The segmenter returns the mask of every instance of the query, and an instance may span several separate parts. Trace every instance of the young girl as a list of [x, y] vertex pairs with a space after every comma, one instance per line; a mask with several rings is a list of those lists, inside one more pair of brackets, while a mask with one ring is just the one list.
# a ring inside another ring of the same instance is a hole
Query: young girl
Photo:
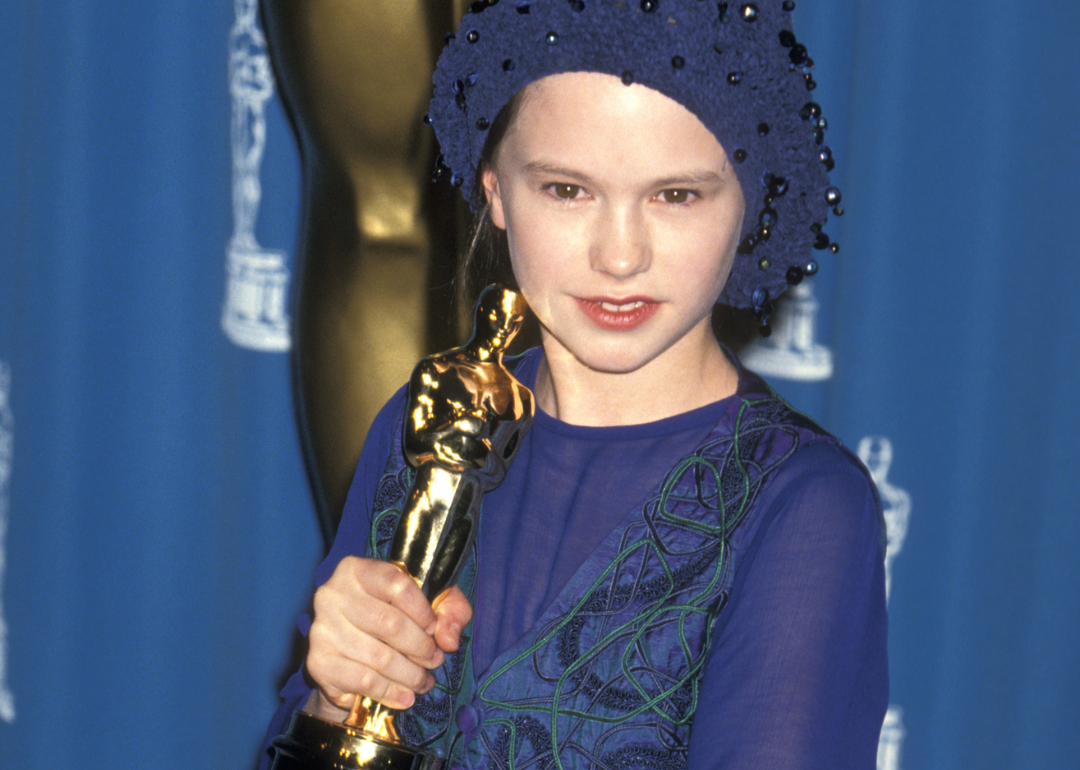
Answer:
[[492, 274], [511, 275], [539, 321], [542, 345], [512, 363], [517, 378], [535, 391], [536, 419], [503, 483], [485, 497], [476, 547], [457, 588], [433, 611], [410, 578], [382, 561], [410, 476], [401, 445], [405, 392], [385, 406], [368, 436], [334, 547], [318, 572], [306, 675], [291, 679], [269, 735], [279, 734], [296, 707], [340, 722], [357, 693], [406, 711], [398, 721], [405, 742], [445, 755], [449, 766], [505, 768], [872, 768], [887, 697], [883, 552], [879, 501], [864, 469], [837, 440], [791, 409], [717, 343], [709, 321], [716, 301], [755, 309], [763, 323], [785, 286], [817, 271], [809, 250], [831, 246], [822, 226], [840, 194], [826, 180], [832, 163], [810, 73], [813, 64], [791, 30], [792, 2], [718, 3], [701, 0], [493, 0], [474, 4], [439, 60], [431, 118], [453, 177], [494, 237]]

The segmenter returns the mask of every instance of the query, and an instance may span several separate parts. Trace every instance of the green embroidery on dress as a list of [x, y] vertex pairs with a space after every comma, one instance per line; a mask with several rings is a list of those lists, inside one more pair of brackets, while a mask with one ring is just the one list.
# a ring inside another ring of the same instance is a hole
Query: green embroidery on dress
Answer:
[[[729, 536], [750, 510], [760, 478], [776, 467], [760, 468], [753, 462], [754, 435], [784, 423], [773, 414], [763, 419], [757, 408], [774, 403], [783, 411], [783, 402], [774, 396], [741, 402], [732, 433], [700, 450], [710, 456], [694, 455], [683, 459], [669, 474], [645, 517], [632, 516], [622, 530], [625, 545], [564, 615], [478, 685], [477, 696], [490, 712], [485, 724], [496, 731], [480, 741], [516, 770], [521, 740], [529, 742], [541, 763], [564, 769], [560, 752], [575, 744], [567, 743], [584, 723], [609, 729], [651, 713], [660, 722], [682, 731], [691, 724], [699, 699], [700, 678], [713, 638], [713, 625], [723, 606], [723, 586], [730, 557]], [[473, 690], [470, 633], [460, 680], [454, 688], [450, 668], [437, 678], [435, 693], [452, 700], [448, 724], [416, 715], [425, 733], [449, 754], [458, 750], [472, 753], [471, 742], [453, 728], [453, 711]], [[552, 695], [530, 696], [539, 702], [517, 702], [488, 694], [496, 683], [504, 682], [512, 670], [540, 652], [538, 662], [551, 661], [556, 652], [565, 663], [561, 675], [551, 679]], [[406, 495], [403, 489], [391, 505], [373, 517], [368, 552], [385, 557], [387, 517], [397, 520]], [[668, 553], [668, 540], [656, 530], [629, 544], [641, 524], [665, 525], [680, 544], [678, 531], [700, 535], [689, 552]], [[598, 712], [559, 705], [569, 688], [579, 688], [566, 697], [588, 696]], [[614, 628], [604, 628], [602, 616], [615, 617], [623, 611], [611, 602], [622, 603], [635, 615]], [[705, 505], [716, 524], [678, 514], [680, 504], [698, 512]], [[588, 670], [606, 660], [613, 669], [617, 651], [617, 672], [606, 670], [607, 683]], [[582, 627], [604, 635], [579, 652]], [[552, 641], [563, 632], [572, 645], [566, 659]], [[414, 473], [410, 467], [394, 481], [408, 485]], [[664, 641], [653, 651], [649, 633], [657, 632]], [[633, 586], [620, 584], [619, 575], [635, 577]], [[567, 735], [560, 748], [560, 717]], [[682, 660], [677, 663], [664, 662], [677, 651]], [[544, 715], [543, 722], [524, 715], [529, 712]], [[475, 576], [470, 572], [470, 591], [475, 590]], [[744, 427], [747, 414], [758, 417]], [[602, 615], [593, 615], [600, 600]], [[649, 685], [663, 689], [650, 693]], [[675, 679], [678, 666], [686, 666]]]
[[[525, 649], [503, 664], [481, 684], [478, 693], [485, 706], [513, 713], [540, 712], [547, 714], [550, 721], [552, 760], [559, 770], [564, 769], [559, 749], [559, 717], [566, 717], [600, 725], [622, 724], [650, 710], [659, 719], [676, 727], [692, 723], [699, 696], [699, 677], [712, 642], [713, 622], [720, 611], [716, 598], [727, 561], [729, 532], [742, 520], [752, 501], [752, 479], [740, 452], [741, 429], [746, 411], [771, 399], [742, 401], [732, 438], [732, 460], [741, 479], [742, 492], [737, 510], [730, 516], [723, 498], [720, 469], [715, 462], [698, 455], [685, 458], [668, 474], [659, 497], [658, 518], [669, 523], [716, 539], [718, 546], [716, 562], [706, 583], [696, 594], [677, 604], [667, 604], [677, 589], [672, 569], [657, 540], [652, 538], [636, 542], [623, 548], [563, 617]], [[579, 617], [611, 575], [642, 549], [648, 551], [644, 557], [655, 556], [666, 582], [663, 592], [651, 600], [648, 608], [608, 632], [568, 666], [556, 682], [551, 704], [516, 703], [487, 696], [491, 687], [514, 668], [535, 654]], [[641, 698], [641, 704], [625, 713], [609, 716], [559, 706], [564, 690], [578, 672], [592, 664], [627, 632], [636, 628], [625, 642], [618, 662], [623, 676]], [[650, 695], [644, 679], [655, 671], [633, 667], [631, 658], [640, 653], [651, 664], [648, 646], [642, 639], [671, 615], [677, 615], [678, 646], [688, 665], [683, 675], [662, 690]], [[690, 472], [705, 472], [714, 480], [718, 523], [714, 525], [678, 515], [670, 509], [669, 502], [676, 486]], [[701, 652], [695, 657], [687, 637], [686, 624], [689, 616], [705, 616]], [[489, 724], [504, 726], [509, 732], [509, 760], [511, 769], [515, 768], [518, 751], [516, 726], [511, 718], [490, 719]], [[666, 712], [663, 703], [682, 689], [689, 689], [690, 701], [682, 716]]]

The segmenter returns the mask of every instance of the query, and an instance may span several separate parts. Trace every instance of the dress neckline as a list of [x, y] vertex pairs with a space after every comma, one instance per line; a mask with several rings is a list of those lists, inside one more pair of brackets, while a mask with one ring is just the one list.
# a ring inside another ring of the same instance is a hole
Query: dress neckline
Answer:
[[[572, 439], [610, 442], [615, 441], [627, 441], [671, 435], [695, 428], [703, 423], [713, 424], [718, 422], [732, 401], [738, 393], [691, 410], [653, 421], [628, 425], [604, 426], [584, 426], [566, 422], [545, 412], [537, 405], [532, 429], [538, 429]], [[535, 390], [535, 383], [540, 363], [543, 359], [543, 348], [538, 346], [526, 351], [508, 363], [512, 366], [516, 377], [531, 390]], [[724, 353], [735, 363], [730, 353], [725, 348]], [[742, 380], [742, 373], [736, 362], [735, 366]]]

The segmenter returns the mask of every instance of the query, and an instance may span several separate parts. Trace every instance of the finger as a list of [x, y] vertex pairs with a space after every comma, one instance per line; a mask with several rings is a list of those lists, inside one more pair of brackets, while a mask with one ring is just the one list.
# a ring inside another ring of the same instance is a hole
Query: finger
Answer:
[[341, 617], [347, 626], [340, 629], [342, 649], [351, 649], [362, 643], [365, 637], [372, 637], [419, 666], [429, 669], [437, 667], [443, 663], [444, 654], [436, 644], [432, 636], [396, 607], [377, 598], [361, 594], [341, 610]]
[[[386, 643], [420, 665], [429, 668], [440, 666], [444, 657], [430, 635], [435, 625], [435, 616], [422, 593], [411, 578], [392, 565], [367, 559], [350, 558], [342, 562], [328, 581], [316, 591], [314, 600], [315, 624], [326, 622], [344, 639], [345, 629], [337, 627], [342, 621]], [[341, 644], [352, 644], [353, 634]], [[418, 626], [418, 620], [426, 623], [428, 627]]]
[[361, 693], [360, 695], [333, 690], [333, 697], [322, 690], [316, 690], [322, 694], [323, 702], [331, 705], [323, 708], [323, 713], [327, 714], [335, 721], [341, 721], [348, 715], [357, 699], [363, 697], [369, 697], [391, 709], [402, 710], [409, 708], [415, 703], [415, 695], [412, 691], [392, 683], [388, 683], [385, 689], [376, 688], [377, 692], [370, 694]]
[[[392, 607], [362, 595], [357, 604], [368, 629], [361, 628], [344, 613], [318, 612], [309, 633], [308, 669], [313, 678], [323, 686], [331, 685], [344, 692], [356, 692], [376, 698], [392, 683], [416, 692], [425, 692], [432, 684], [428, 668], [441, 663], [445, 656], [435, 645], [432, 639], [419, 630], [412, 621]], [[415, 634], [425, 643], [424, 657], [417, 661], [403, 651], [401, 638], [404, 632]], [[393, 622], [400, 624], [399, 628], [372, 628], [372, 619], [386, 611]], [[356, 681], [368, 668], [381, 678], [376, 681]], [[388, 639], [379, 638], [379, 632], [387, 635]]]
[[441, 595], [435, 604], [437, 621], [434, 637], [436, 643], [440, 649], [446, 652], [455, 652], [459, 647], [462, 630], [470, 622], [473, 613], [472, 608], [466, 596], [457, 586], [453, 586]]
[[335, 717], [344, 716], [351, 706], [357, 696], [343, 692], [334, 687], [328, 686], [324, 687], [318, 687], [314, 690], [311, 698], [308, 703], [309, 712], [320, 716], [325, 715]]
[[430, 634], [436, 619], [430, 603], [414, 580], [402, 567], [386, 562], [376, 561], [370, 567], [361, 571], [358, 576], [361, 585], [368, 594], [392, 605], [411, 618], [416, 625]]
[[431, 674], [381, 643], [369, 641], [368, 646], [359, 651], [359, 660], [336, 654], [328, 646], [313, 644], [307, 659], [307, 670], [329, 702], [341, 709], [349, 709], [356, 694], [372, 698], [392, 708], [402, 709], [411, 706], [415, 698], [414, 691], [425, 692], [435, 684]]

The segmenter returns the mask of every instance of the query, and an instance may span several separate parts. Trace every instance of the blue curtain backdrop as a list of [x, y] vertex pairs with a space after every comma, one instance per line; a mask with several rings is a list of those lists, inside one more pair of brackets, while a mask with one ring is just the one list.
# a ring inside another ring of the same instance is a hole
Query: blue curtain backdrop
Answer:
[[[255, 300], [227, 280], [227, 252], [266, 256], [279, 292], [289, 289], [279, 251], [295, 252], [299, 190], [297, 154], [277, 97], [259, 89], [258, 36], [237, 28], [246, 3], [9, 1], [0, 6], [0, 714], [0, 763], [5, 767], [247, 767], [253, 762], [321, 549], [294, 428], [287, 359], [271, 334], [285, 319], [266, 286]], [[882, 768], [1032, 768], [1074, 766], [1080, 759], [1080, 668], [1074, 651], [1080, 631], [1080, 476], [1075, 441], [1080, 354], [1074, 297], [1080, 109], [1075, 71], [1080, 5], [1069, 2], [800, 0], [795, 22], [813, 57], [847, 215], [827, 226], [843, 251], [818, 255], [822, 273], [784, 308], [787, 329], [749, 354], [783, 393], [859, 450], [879, 478], [893, 526], [890, 565], [892, 705], [880, 759]], [[236, 160], [236, 104], [247, 124], [264, 126], [266, 145]], [[256, 308], [246, 332], [223, 332], [222, 308]], [[261, 178], [251, 227], [252, 199], [234, 209], [233, 179]], [[255, 64], [237, 80], [240, 61]]]

